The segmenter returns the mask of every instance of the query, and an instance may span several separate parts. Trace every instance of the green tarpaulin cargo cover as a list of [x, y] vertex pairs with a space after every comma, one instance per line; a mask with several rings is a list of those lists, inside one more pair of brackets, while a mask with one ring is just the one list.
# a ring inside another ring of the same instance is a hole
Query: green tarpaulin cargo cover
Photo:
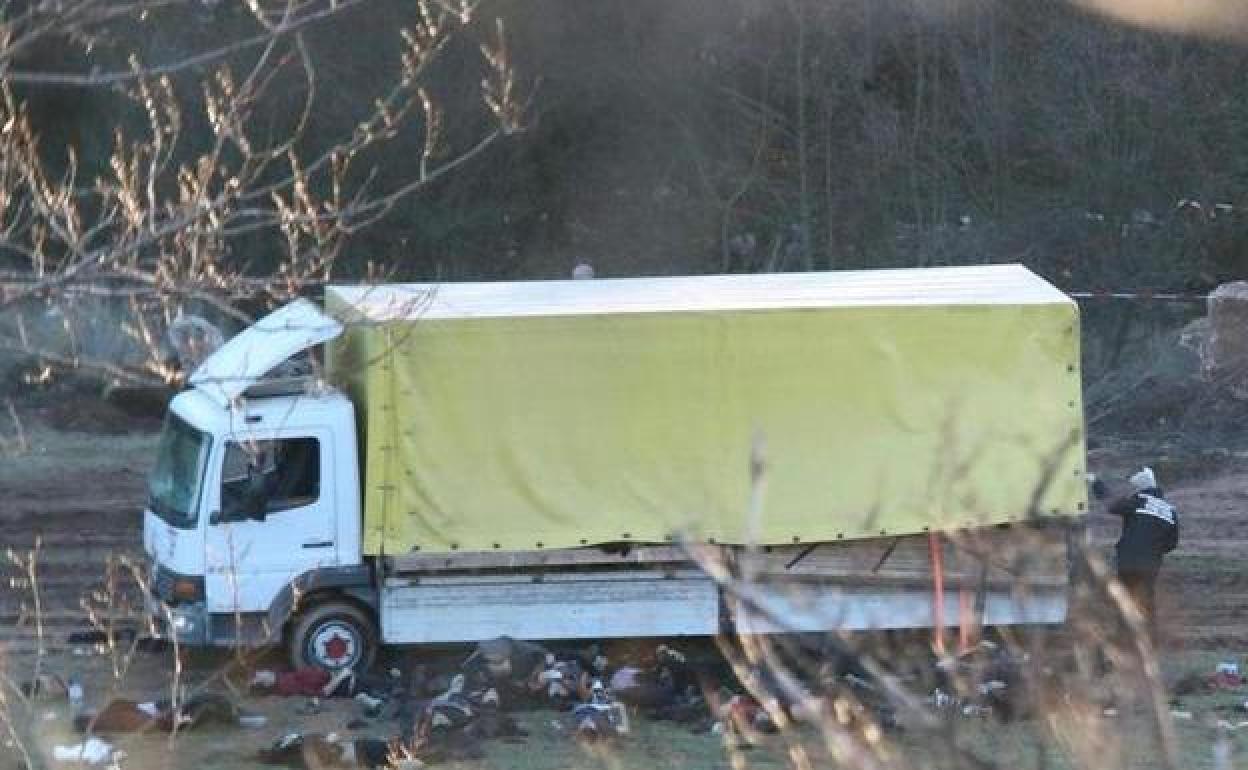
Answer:
[[[329, 287], [326, 309], [349, 326], [328, 352], [329, 375], [350, 393], [359, 411], [366, 553], [425, 551], [561, 548], [620, 541], [653, 542], [685, 537], [721, 543], [809, 543], [1005, 523], [1036, 515], [1080, 515], [1086, 507], [1077, 307], [1071, 299], [1020, 265], [965, 268], [360, 287]], [[751, 516], [751, 451], [756, 445], [766, 464], [756, 515]]]

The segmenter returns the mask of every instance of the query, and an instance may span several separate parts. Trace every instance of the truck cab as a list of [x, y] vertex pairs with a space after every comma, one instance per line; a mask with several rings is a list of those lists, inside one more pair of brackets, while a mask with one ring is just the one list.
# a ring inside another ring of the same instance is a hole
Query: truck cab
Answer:
[[284, 622], [280, 603], [294, 604], [290, 589], [313, 576], [321, 583], [330, 575], [351, 576], [357, 586], [367, 585], [367, 568], [361, 563], [359, 470], [353, 405], [343, 394], [311, 376], [266, 380], [264, 376], [290, 356], [335, 335], [342, 328], [304, 300], [289, 306], [235, 337], [196, 370], [187, 389], [172, 399], [160, 439], [155, 466], [150, 476], [143, 526], [145, 550], [152, 562], [151, 594], [167, 608], [169, 629], [185, 643], [197, 645], [258, 644], [276, 636]]

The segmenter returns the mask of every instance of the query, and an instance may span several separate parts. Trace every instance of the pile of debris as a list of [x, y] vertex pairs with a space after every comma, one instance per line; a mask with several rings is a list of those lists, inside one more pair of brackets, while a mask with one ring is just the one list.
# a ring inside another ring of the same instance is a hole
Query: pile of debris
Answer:
[[1202, 372], [1206, 379], [1226, 385], [1232, 394], [1241, 399], [1248, 398], [1248, 311], [1248, 282], [1238, 281], [1219, 285], [1207, 298], [1207, 317], [1198, 322], [1194, 333], [1189, 331], [1189, 345], [1195, 348], [1201, 358]]
[[[588, 743], [609, 745], [626, 739], [638, 719], [669, 721], [696, 733], [721, 735], [727, 746], [754, 746], [783, 724], [832, 722], [873, 732], [900, 728], [886, 687], [867, 673], [851, 654], [821, 655], [813, 659], [826, 661], [802, 683], [767, 668], [735, 669], [721, 659], [692, 661], [685, 653], [666, 644], [554, 651], [538, 644], [504, 637], [481, 643], [466, 659], [440, 667], [424, 664], [375, 672], [344, 669], [333, 673], [317, 668], [255, 670], [246, 685], [251, 695], [304, 699], [295, 712], [308, 717], [325, 711], [327, 699], [349, 700], [354, 713], [342, 732], [289, 733], [253, 753], [260, 763], [290, 767], [420, 767], [430, 764], [483, 758], [487, 742], [523, 743], [538, 721], [516, 719], [521, 710], [555, 711], [545, 724], [550, 733]], [[85, 736], [81, 745], [60, 747], [57, 753], [78, 761], [117, 757], [103, 738], [119, 733], [194, 729], [207, 724], [261, 727], [265, 717], [242, 708], [226, 694], [192, 691], [175, 700], [114, 700], [94, 710], [85, 707], [80, 684], [46, 675], [27, 685], [28, 695], [69, 698], [75, 727]], [[1004, 720], [1025, 716], [1019, 698], [1027, 689], [1026, 660], [986, 643], [958, 657], [925, 667], [931, 711], [974, 716], [992, 714]]]
[[1055, 676], [1054, 669], [1033, 667], [1030, 655], [1004, 648], [986, 639], [954, 656], [945, 657], [935, 662], [935, 685], [926, 701], [936, 711], [970, 717], [992, 717], [1003, 723], [1027, 718], [1042, 699], [1033, 690]]
[[[557, 716], [548, 722], [549, 730], [585, 743], [610, 744], [629, 736], [634, 719], [671, 721], [697, 733], [718, 734], [739, 746], [754, 745], [764, 734], [777, 732], [777, 716], [789, 721], [815, 720], [832, 713], [831, 697], [804, 692], [795, 699], [771, 695], [761, 698], [722, 686], [734, 677], [726, 663], [693, 664], [683, 652], [664, 644], [614, 663], [598, 644], [573, 653], [557, 653], [537, 644], [504, 637], [481, 643], [468, 658], [452, 670], [432, 671], [420, 666], [378, 678], [346, 673], [327, 678], [316, 671], [257, 672], [252, 685], [255, 692], [356, 698], [370, 718], [396, 720], [396, 734], [389, 740], [345, 739], [337, 734], [290, 734], [258, 752], [260, 762], [295, 767], [355, 766], [368, 767], [414, 767], [438, 762], [482, 759], [486, 741], [523, 742], [528, 734], [512, 714], [529, 709], [555, 710]], [[755, 693], [779, 693], [763, 672], [752, 672], [753, 679], [745, 689]], [[873, 696], [873, 688], [864, 679], [839, 678], [837, 686], [857, 687], [865, 699]]]

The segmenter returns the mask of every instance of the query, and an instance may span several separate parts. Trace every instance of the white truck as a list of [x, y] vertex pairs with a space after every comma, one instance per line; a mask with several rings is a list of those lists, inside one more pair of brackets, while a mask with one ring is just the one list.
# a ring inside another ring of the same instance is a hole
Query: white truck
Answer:
[[[536, 639], [709, 635], [730, 631], [922, 628], [972, 618], [985, 625], [1061, 622], [1067, 602], [1066, 539], [1087, 508], [1076, 304], [1019, 265], [968, 268], [423, 285], [329, 286], [323, 308], [298, 299], [236, 335], [203, 362], [169, 406], [144, 514], [144, 545], [152, 563], [151, 611], [188, 645], [287, 645], [294, 663], [335, 667], [368, 665], [381, 645], [471, 641], [500, 635]], [[745, 594], [702, 570], [706, 554], [732, 565], [748, 552], [756, 575]], [[302, 357], [307, 374], [287, 377]], [[760, 453], [767, 471], [750, 472]]]

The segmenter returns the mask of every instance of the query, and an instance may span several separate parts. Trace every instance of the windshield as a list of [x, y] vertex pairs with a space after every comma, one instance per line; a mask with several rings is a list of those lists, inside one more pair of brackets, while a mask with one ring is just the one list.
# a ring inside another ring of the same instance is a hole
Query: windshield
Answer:
[[171, 412], [166, 420], [159, 444], [155, 468], [149, 478], [149, 509], [163, 520], [175, 527], [190, 528], [196, 525], [196, 512], [210, 445], [208, 436], [192, 427]]

